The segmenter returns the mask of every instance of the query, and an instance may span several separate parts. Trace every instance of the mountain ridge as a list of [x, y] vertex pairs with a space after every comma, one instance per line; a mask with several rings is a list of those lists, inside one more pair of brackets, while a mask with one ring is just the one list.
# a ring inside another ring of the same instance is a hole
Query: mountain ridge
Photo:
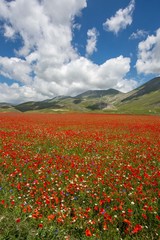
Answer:
[[147, 82], [135, 89], [127, 93], [123, 93], [115, 89], [99, 90], [89, 90], [82, 93], [74, 97], [68, 96], [59, 96], [41, 101], [33, 101], [21, 103], [22, 104], [13, 105], [5, 103], [0, 103], [0, 109], [7, 111], [7, 109], [12, 111], [29, 112], [74, 112], [86, 112], [90, 111], [109, 112], [139, 114], [141, 113], [146, 114], [160, 114], [160, 77], [156, 77]]
[[89, 90], [82, 93], [74, 97], [76, 98], [87, 97], [89, 98], [94, 97], [96, 98], [101, 97], [107, 95], [111, 95], [121, 93], [121, 92], [115, 89], [111, 88], [110, 88], [106, 90]]

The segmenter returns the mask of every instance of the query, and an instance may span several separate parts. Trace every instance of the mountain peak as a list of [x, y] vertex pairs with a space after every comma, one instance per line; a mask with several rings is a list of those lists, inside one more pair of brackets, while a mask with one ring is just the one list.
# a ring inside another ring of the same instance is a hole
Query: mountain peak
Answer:
[[114, 89], [100, 90], [89, 90], [78, 95], [74, 97], [66, 96], [60, 96], [42, 101], [36, 102], [35, 101], [22, 103], [13, 107], [6, 103], [0, 103], [0, 111], [4, 112], [5, 111], [11, 111], [11, 110], [23, 112], [29, 111], [42, 112], [66, 112], [70, 111], [72, 112], [103, 111], [107, 111], [119, 113], [132, 113], [137, 114], [135, 113], [142, 114], [160, 114], [160, 76], [151, 80], [130, 92], [126, 93], [123, 93], [119, 91]]
[[110, 88], [111, 89], [103, 90], [89, 90], [80, 94], [75, 97], [77, 98], [98, 98], [108, 95], [115, 95], [121, 93], [120, 91]]

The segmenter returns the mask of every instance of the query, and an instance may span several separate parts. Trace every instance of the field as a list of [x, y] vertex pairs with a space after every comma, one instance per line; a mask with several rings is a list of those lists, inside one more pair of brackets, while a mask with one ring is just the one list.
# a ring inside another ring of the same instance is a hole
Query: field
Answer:
[[38, 114], [0, 113], [0, 240], [50, 240], [54, 239], [65, 240], [73, 240], [84, 239], [99, 240], [142, 239], [156, 240], [160, 239], [160, 120], [159, 116], [110, 115], [104, 114]]

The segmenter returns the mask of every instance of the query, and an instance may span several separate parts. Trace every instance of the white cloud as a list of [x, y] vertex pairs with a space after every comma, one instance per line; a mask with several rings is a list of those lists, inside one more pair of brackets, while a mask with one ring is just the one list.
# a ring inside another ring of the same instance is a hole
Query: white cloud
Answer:
[[89, 29], [87, 33], [88, 39], [87, 38], [86, 52], [86, 56], [89, 56], [93, 54], [93, 52], [97, 51], [96, 45], [97, 43], [97, 38], [99, 34], [97, 30], [95, 29], [97, 28], [91, 28], [93, 29]]
[[102, 89], [115, 88], [121, 91], [130, 91], [136, 86], [136, 82], [132, 80], [125, 79], [126, 74], [130, 69], [130, 58], [125, 58], [122, 56], [116, 58], [110, 59], [100, 66], [83, 57], [78, 58], [66, 64], [61, 65], [61, 67], [53, 68], [46, 68], [46, 71], [41, 71], [41, 78], [36, 76], [30, 85], [26, 86], [19, 86], [18, 84], [14, 84], [11, 86], [5, 85], [1, 85], [0, 92], [3, 90], [3, 94], [1, 94], [1, 100], [9, 102], [21, 102], [35, 100], [42, 100], [47, 98], [51, 98], [57, 95], [69, 95], [73, 96], [89, 89]]
[[146, 37], [146, 35], [149, 33], [147, 31], [143, 30], [137, 29], [137, 31], [132, 33], [130, 37], [128, 38], [132, 40]]
[[106, 19], [106, 21], [107, 22], [103, 23], [103, 26], [106, 31], [110, 31], [116, 34], [121, 30], [126, 29], [126, 27], [132, 23], [132, 16], [135, 6], [135, 0], [131, 0], [131, 1], [127, 7], [123, 9], [119, 9], [116, 13], [114, 17], [113, 15], [110, 19]]
[[134, 89], [138, 86], [137, 81], [136, 81], [132, 79], [128, 80], [127, 79], [123, 79], [117, 83], [116, 89], [120, 91], [123, 90], [123, 92], [128, 92]]
[[30, 66], [27, 62], [21, 59], [17, 58], [0, 57], [0, 74], [7, 78], [19, 81], [23, 83], [28, 84], [31, 82], [31, 78], [30, 75], [32, 71], [31, 67]]
[[139, 43], [138, 48], [138, 59], [136, 63], [137, 72], [139, 73], [150, 74], [160, 74], [160, 27], [156, 32], [156, 33], [157, 34], [148, 36], [146, 40]]
[[[103, 89], [114, 88], [118, 89], [122, 91], [128, 91], [133, 89], [136, 85], [136, 81], [130, 80], [125, 79], [126, 74], [130, 69], [130, 58], [126, 58], [120, 55], [119, 57], [107, 60], [104, 64], [98, 65], [93, 63], [89, 60], [83, 57], [78, 58], [68, 63], [56, 68], [49, 68], [41, 73], [41, 78], [36, 78], [34, 84], [34, 88], [43, 95], [45, 95], [49, 97], [53, 97], [53, 95], [71, 95], [73, 96], [89, 89]], [[48, 80], [47, 85], [44, 79]]]
[[[43, 46], [43, 44], [49, 44], [50, 50], [53, 54], [53, 57], [59, 58], [56, 53], [58, 52], [58, 55], [66, 49], [71, 50], [72, 31], [71, 26], [73, 22], [75, 15], [79, 14], [80, 10], [86, 7], [86, 0], [78, 0], [80, 1], [72, 0], [60, 0], [62, 1], [54, 0], [52, 1], [48, 0], [42, 1], [41, 4], [36, 0], [18, 0], [8, 3], [3, 0], [0, 3], [0, 9], [3, 9], [0, 13], [0, 17], [11, 23], [11, 24], [15, 31], [19, 33], [22, 38], [24, 42], [24, 46], [19, 53], [20, 55], [25, 56], [29, 54], [32, 49], [36, 48], [41, 49]], [[68, 57], [66, 56], [67, 60], [70, 56]]]
[[4, 83], [0, 83], [0, 88], [1, 102], [6, 102], [14, 104], [35, 100], [35, 95], [37, 101], [44, 99], [46, 99], [41, 94], [36, 92], [34, 89], [34, 88], [27, 86], [21, 86], [17, 83], [13, 83], [10, 87], [8, 84]]
[[76, 23], [73, 24], [73, 29], [75, 29], [80, 30], [82, 26], [80, 25], [82, 24]]
[[[47, 98], [51, 98], [57, 95], [75, 95], [89, 89], [100, 89], [115, 88], [126, 91], [126, 89], [133, 88], [135, 81], [126, 80], [126, 75], [130, 68], [130, 58], [126, 58], [122, 56], [108, 60], [99, 66], [88, 59], [79, 55], [72, 45], [73, 32], [76, 23], [74, 19], [75, 15], [80, 15], [81, 10], [86, 7], [87, 0], [47, 0], [43, 1], [31, 0], [17, 0], [9, 2], [2, 0], [0, 2], [0, 18], [3, 19], [4, 27], [9, 26], [13, 29], [6, 30], [4, 35], [8, 38], [12, 38], [21, 37], [22, 41], [22, 48], [16, 51], [17, 56], [11, 57], [0, 57], [0, 74], [16, 81], [12, 85], [2, 84], [0, 86], [1, 101], [14, 102], [21, 102], [33, 100], [42, 100]], [[98, 32], [93, 28], [88, 31], [88, 41], [87, 54], [92, 54], [96, 49], [96, 45]], [[17, 84], [18, 80], [21, 84]]]
[[15, 33], [14, 29], [10, 26], [6, 24], [4, 26], [4, 36], [7, 38], [14, 39]]

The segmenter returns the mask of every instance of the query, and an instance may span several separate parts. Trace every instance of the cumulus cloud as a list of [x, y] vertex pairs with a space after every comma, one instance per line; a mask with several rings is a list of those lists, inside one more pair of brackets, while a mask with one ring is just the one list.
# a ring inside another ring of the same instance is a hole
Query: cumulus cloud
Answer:
[[144, 30], [137, 29], [137, 31], [132, 33], [129, 38], [131, 40], [142, 38], [146, 37], [147, 34], [148, 36], [148, 32]]
[[[119, 82], [123, 81], [126, 74], [130, 69], [130, 59], [119, 56], [121, 57], [114, 58], [107, 61], [103, 64], [99, 66], [99, 65], [93, 63], [89, 60], [83, 57], [81, 57], [65, 65], [63, 65], [59, 68], [49, 69], [49, 76], [47, 76], [48, 72], [43, 72], [43, 75], [41, 79], [36, 79], [37, 83], [35, 83], [35, 88], [38, 87], [42, 94], [46, 94], [49, 91], [51, 95], [54, 91], [59, 93], [74, 95], [79, 93], [90, 88], [95, 89], [101, 89], [113, 87], [118, 88], [120, 87]], [[42, 80], [48, 78], [48, 83], [45, 88], [46, 81]], [[43, 86], [37, 85], [39, 81]], [[54, 76], [54, 82], [51, 80]], [[123, 90], [122, 86], [120, 90]], [[61, 79], [61, 81], [58, 80]], [[126, 81], [127, 85], [127, 79]]]
[[[81, 57], [75, 60], [56, 68], [50, 69], [47, 68], [42, 74], [41, 78], [36, 76], [33, 81], [31, 85], [20, 86], [16, 83], [11, 86], [5, 85], [1, 85], [0, 92], [1, 92], [3, 88], [3, 93], [1, 97], [3, 101], [7, 101], [15, 103], [20, 102], [31, 100], [38, 100], [42, 99], [51, 98], [57, 95], [69, 95], [74, 96], [86, 90], [91, 89], [107, 89], [112, 87], [121, 91], [130, 91], [136, 86], [136, 82], [132, 80], [125, 79], [126, 74], [130, 69], [130, 59], [119, 55], [119, 57], [111, 59], [107, 61], [103, 64], [99, 66], [99, 65], [93, 63], [89, 60], [83, 57]], [[10, 89], [10, 94], [8, 93]]]
[[19, 103], [24, 102], [35, 100], [35, 95], [37, 101], [44, 99], [46, 99], [41, 94], [36, 92], [34, 88], [29, 86], [21, 86], [17, 83], [13, 83], [13, 84], [9, 86], [7, 83], [0, 83], [0, 89], [1, 101], [4, 102], [15, 104]]
[[[1, 101], [14, 102], [23, 102], [33, 100], [42, 100], [47, 98], [51, 98], [57, 95], [75, 95], [89, 89], [99, 89], [116, 88], [123, 91], [130, 90], [134, 87], [135, 82], [131, 80], [126, 80], [126, 75], [130, 68], [130, 58], [126, 58], [122, 56], [105, 61], [102, 65], [95, 64], [85, 57], [80, 56], [72, 45], [73, 35], [73, 31], [76, 27], [75, 16], [81, 14], [81, 10], [87, 6], [87, 0], [44, 0], [39, 1], [35, 0], [20, 0], [10, 1], [0, 0], [0, 18], [4, 24], [4, 36], [11, 39], [18, 37], [22, 42], [21, 48], [16, 50], [16, 55], [12, 57], [0, 57], [0, 74], [15, 81], [10, 86], [5, 83], [0, 85]], [[98, 34], [95, 28], [88, 30], [88, 40], [86, 50], [86, 54], [91, 55], [96, 49], [96, 45]]]
[[91, 28], [93, 29], [89, 29], [87, 33], [88, 39], [87, 38], [86, 52], [86, 56], [89, 56], [93, 54], [93, 52], [97, 51], [96, 45], [97, 43], [97, 38], [99, 34], [97, 30], [95, 29], [97, 28]]
[[[25, 56], [29, 54], [32, 49], [36, 48], [41, 49], [45, 43], [54, 57], [58, 58], [58, 54], [62, 52], [66, 49], [70, 52], [72, 50], [71, 45], [72, 35], [72, 31], [71, 26], [74, 19], [74, 16], [79, 14], [80, 10], [86, 7], [86, 0], [82, 0], [78, 1], [74, 0], [60, 0], [62, 1], [54, 0], [53, 1], [47, 0], [43, 1], [31, 0], [18, 0], [6, 3], [8, 2], [2, 0], [0, 3], [0, 9], [3, 9], [0, 13], [0, 17], [4, 19], [9, 21], [15, 31], [19, 33], [24, 43], [23, 48], [19, 52], [20, 56]], [[64, 56], [68, 59], [72, 56], [72, 52], [70, 56]]]
[[32, 71], [31, 67], [30, 66], [27, 62], [21, 59], [17, 58], [0, 57], [0, 74], [10, 79], [16, 80], [23, 83], [28, 84], [31, 82], [31, 78], [30, 75]]
[[4, 26], [4, 36], [7, 38], [14, 39], [15, 34], [15, 30], [10, 26], [6, 24]]
[[106, 19], [106, 20], [103, 24], [103, 26], [106, 31], [110, 31], [116, 34], [121, 30], [126, 29], [126, 27], [132, 23], [132, 16], [135, 6], [135, 0], [131, 0], [131, 1], [127, 7], [123, 9], [119, 9], [114, 16], [113, 15], [110, 19]]
[[151, 35], [147, 37], [147, 39], [139, 43], [138, 48], [138, 59], [136, 63], [137, 72], [139, 73], [148, 74], [160, 74], [160, 28], [156, 31], [155, 35]]

